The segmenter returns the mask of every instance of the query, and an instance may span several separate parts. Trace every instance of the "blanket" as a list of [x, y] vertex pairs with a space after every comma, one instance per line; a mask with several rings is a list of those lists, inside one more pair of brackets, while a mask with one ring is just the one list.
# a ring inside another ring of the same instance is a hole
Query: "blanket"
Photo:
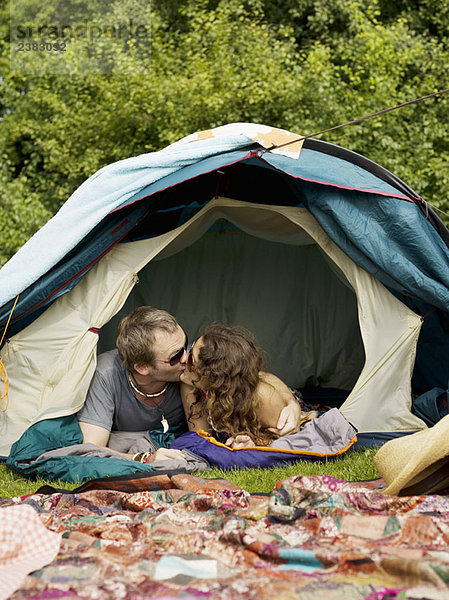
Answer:
[[[26, 477], [41, 477], [50, 481], [81, 482], [94, 478], [122, 476], [132, 473], [159, 470], [184, 470], [190, 473], [207, 469], [211, 464], [227, 470], [237, 467], [267, 467], [296, 462], [301, 459], [322, 460], [338, 456], [348, 450], [356, 441], [356, 431], [336, 408], [332, 408], [304, 425], [298, 433], [280, 438], [269, 447], [251, 447], [233, 450], [218, 442], [210, 436], [189, 432], [176, 438], [168, 447], [183, 451], [185, 461], [174, 460], [153, 462], [147, 465], [119, 457], [108, 449], [82, 443], [82, 434], [75, 415], [41, 421], [30, 427], [12, 447], [6, 463], [8, 467]], [[112, 449], [132, 453], [155, 449], [155, 441], [145, 432], [127, 432], [122, 435], [111, 436]]]
[[29, 574], [12, 595], [11, 600], [38, 598], [103, 599], [156, 598], [259, 600], [277, 598], [281, 600], [321, 598], [355, 600], [447, 599], [449, 578], [449, 498], [441, 496], [388, 497], [378, 489], [377, 482], [346, 482], [327, 476], [295, 476], [279, 482], [269, 495], [252, 495], [225, 480], [207, 480], [179, 473], [171, 477], [156, 475], [160, 482], [149, 491], [125, 492], [103, 489], [69, 493], [35, 494], [26, 497], [0, 498], [0, 507], [27, 505], [34, 509], [47, 529], [61, 536], [59, 553], [49, 564]]

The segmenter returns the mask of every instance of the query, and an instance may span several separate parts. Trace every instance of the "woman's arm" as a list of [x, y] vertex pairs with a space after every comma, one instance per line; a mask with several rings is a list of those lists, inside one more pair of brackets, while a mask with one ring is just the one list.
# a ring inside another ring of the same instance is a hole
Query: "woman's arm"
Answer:
[[194, 393], [194, 387], [181, 381], [180, 386], [181, 397], [183, 406], [187, 420], [189, 431], [196, 431], [201, 428], [207, 432], [211, 433], [211, 427], [205, 415], [201, 413], [201, 408], [197, 405], [195, 406], [196, 399]]

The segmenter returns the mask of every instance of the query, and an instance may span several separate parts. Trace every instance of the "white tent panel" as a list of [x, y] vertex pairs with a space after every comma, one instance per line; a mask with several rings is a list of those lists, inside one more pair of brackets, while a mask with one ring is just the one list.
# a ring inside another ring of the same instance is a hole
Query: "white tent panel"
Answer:
[[[379, 431], [403, 431], [419, 429], [426, 427], [425, 423], [410, 412], [411, 404], [411, 376], [415, 359], [417, 341], [422, 323], [421, 317], [412, 311], [391, 294], [380, 282], [349, 259], [329, 238], [310, 214], [301, 221], [301, 226], [307, 230], [344, 273], [357, 295], [360, 327], [365, 349], [366, 357], [365, 365], [353, 390], [340, 409], [344, 415], [360, 432]], [[292, 216], [292, 220], [296, 221], [296, 216]], [[283, 209], [288, 213], [291, 209]]]

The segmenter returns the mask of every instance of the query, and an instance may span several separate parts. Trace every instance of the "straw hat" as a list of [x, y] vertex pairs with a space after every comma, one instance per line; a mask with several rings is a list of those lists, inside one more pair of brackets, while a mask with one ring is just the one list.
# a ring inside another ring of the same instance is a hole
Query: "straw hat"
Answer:
[[412, 434], [397, 438], [389, 441], [382, 446], [374, 457], [374, 462], [380, 474], [388, 485], [383, 491], [388, 494], [395, 495], [414, 495], [429, 494], [449, 488], [449, 414], [432, 427]]

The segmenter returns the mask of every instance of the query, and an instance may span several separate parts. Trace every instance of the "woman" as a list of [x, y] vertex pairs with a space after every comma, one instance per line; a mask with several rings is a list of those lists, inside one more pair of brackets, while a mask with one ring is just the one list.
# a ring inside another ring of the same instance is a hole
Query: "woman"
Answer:
[[279, 437], [278, 425], [281, 413], [287, 406], [290, 416], [293, 410], [294, 423], [289, 432], [298, 431], [301, 419], [301, 406], [290, 390], [278, 377], [263, 370], [263, 357], [261, 349], [257, 346], [250, 332], [244, 329], [216, 323], [207, 327], [201, 337], [196, 340], [189, 353], [186, 370], [181, 376], [181, 395], [190, 431], [202, 429], [233, 448], [255, 445], [267, 445]]

